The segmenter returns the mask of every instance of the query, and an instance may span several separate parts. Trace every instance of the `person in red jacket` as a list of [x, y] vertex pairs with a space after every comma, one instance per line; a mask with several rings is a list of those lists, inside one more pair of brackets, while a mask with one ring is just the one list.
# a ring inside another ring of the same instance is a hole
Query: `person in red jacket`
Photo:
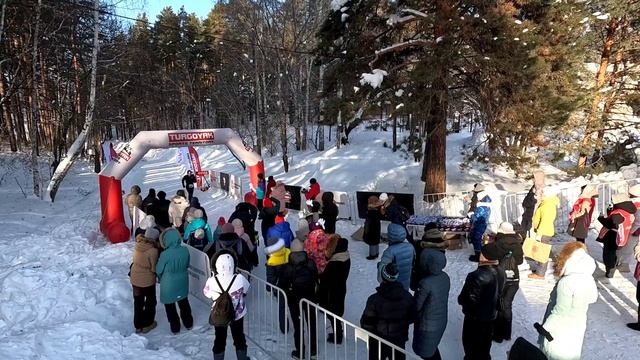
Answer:
[[615, 194], [612, 199], [613, 207], [608, 213], [606, 217], [600, 214], [598, 221], [602, 224], [602, 228], [598, 237], [597, 241], [603, 243], [603, 261], [605, 265], [606, 273], [606, 278], [613, 278], [616, 269], [617, 261], [616, 250], [620, 247], [625, 247], [630, 238], [631, 230], [635, 217], [636, 208], [633, 202], [629, 198], [627, 194]]
[[266, 194], [265, 198], [267, 198], [267, 199], [271, 197], [272, 189], [272, 188], [276, 186], [276, 182], [273, 176], [269, 176], [267, 181]]
[[310, 181], [310, 185], [309, 189], [303, 189], [302, 192], [304, 193], [306, 200], [315, 200], [318, 195], [320, 192], [320, 185], [315, 178], [311, 178]]

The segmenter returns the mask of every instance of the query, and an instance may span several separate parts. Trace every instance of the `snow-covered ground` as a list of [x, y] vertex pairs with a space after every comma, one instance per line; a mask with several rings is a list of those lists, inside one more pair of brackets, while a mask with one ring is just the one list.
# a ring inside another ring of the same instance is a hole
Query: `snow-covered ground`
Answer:
[[[133, 247], [133, 242], [113, 245], [107, 242], [98, 231], [99, 208], [96, 176], [88, 164], [77, 164], [63, 184], [54, 204], [23, 196], [13, 177], [29, 189], [29, 174], [19, 169], [0, 182], [3, 205], [0, 212], [3, 225], [0, 240], [0, 359], [210, 359], [213, 334], [207, 323], [208, 306], [191, 297], [195, 321], [194, 329], [175, 336], [171, 334], [162, 305], [158, 303], [157, 314], [158, 328], [145, 335], [135, 335], [132, 320], [133, 301], [127, 274]], [[289, 172], [285, 174], [278, 158], [266, 159], [267, 173], [290, 184], [305, 185], [310, 177], [316, 177], [325, 189], [345, 191], [375, 190], [420, 193], [423, 187], [419, 179], [420, 166], [382, 146], [383, 142], [390, 143], [390, 133], [355, 131], [351, 137], [351, 144], [339, 150], [333, 148], [321, 153], [311, 151], [294, 154]], [[625, 323], [636, 319], [635, 282], [629, 273], [604, 282], [601, 263], [595, 278], [601, 293], [598, 302], [591, 306], [582, 359], [636, 359], [640, 346], [637, 335], [626, 328]], [[456, 300], [466, 274], [476, 266], [468, 261], [469, 249], [447, 252], [448, 264], [445, 270], [451, 277], [449, 323], [440, 347], [443, 359], [461, 359], [463, 355], [461, 340], [462, 314]], [[151, 186], [172, 196], [179, 187], [183, 169], [175, 163], [175, 150], [157, 150], [149, 153], [123, 181], [123, 189], [138, 183], [145, 191]], [[461, 160], [460, 147], [469, 141], [470, 134], [450, 135], [448, 155], [449, 191], [465, 190], [481, 179], [509, 191], [523, 191], [528, 185], [502, 170], [460, 170], [457, 165]], [[554, 280], [550, 276], [544, 281], [532, 282], [525, 275], [514, 303], [514, 338], [520, 335], [535, 343], [534, 322], [541, 321]], [[367, 297], [376, 288], [375, 261], [366, 261], [367, 247], [362, 242], [350, 241], [352, 263], [345, 318], [358, 324]], [[203, 168], [220, 170], [240, 175], [245, 173], [225, 147], [199, 148]], [[229, 215], [236, 202], [211, 191], [207, 193], [197, 192], [211, 219]], [[348, 238], [359, 226], [342, 220], [337, 227], [340, 234]], [[495, 359], [505, 359], [510, 343], [494, 344], [492, 351]], [[601, 261], [601, 248], [592, 240], [590, 246], [593, 257]], [[14, 155], [0, 155], [0, 177], [4, 167]], [[250, 344], [250, 354], [259, 359], [265, 358]], [[263, 277], [265, 267], [261, 266], [254, 273]], [[297, 220], [291, 217], [292, 227], [297, 226]], [[558, 244], [569, 239], [559, 236]], [[231, 347], [226, 354], [233, 359]]]

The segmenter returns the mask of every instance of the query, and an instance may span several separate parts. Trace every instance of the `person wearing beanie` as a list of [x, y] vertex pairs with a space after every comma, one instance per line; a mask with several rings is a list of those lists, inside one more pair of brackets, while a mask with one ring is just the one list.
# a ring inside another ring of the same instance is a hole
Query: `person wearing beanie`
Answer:
[[379, 248], [381, 233], [381, 221], [383, 218], [381, 211], [383, 201], [376, 196], [374, 194], [368, 198], [366, 218], [365, 219], [363, 235], [363, 240], [369, 247], [369, 254], [366, 259], [371, 260], [377, 259], [379, 255]]
[[[218, 239], [212, 247], [215, 251], [216, 254], [222, 250], [228, 251], [235, 256], [237, 267], [243, 270], [250, 272], [255, 264], [252, 261], [252, 249], [249, 248], [249, 245], [236, 234], [234, 226], [230, 223], [226, 223], [221, 226], [221, 233]], [[211, 250], [207, 253], [210, 254]]]
[[183, 220], [182, 218], [186, 209], [189, 207], [189, 203], [185, 196], [184, 190], [178, 190], [175, 196], [171, 200], [168, 212], [170, 221], [175, 228], [181, 228]]
[[[203, 251], [206, 246], [214, 242], [214, 237], [209, 225], [203, 218], [203, 212], [199, 209], [195, 209], [192, 213], [193, 218], [186, 226], [183, 237], [184, 241], [191, 246]], [[197, 230], [199, 237], [195, 235]]]
[[478, 261], [483, 242], [483, 238], [486, 231], [491, 213], [491, 204], [492, 200], [488, 194], [485, 191], [477, 192], [478, 202], [476, 208], [470, 218], [471, 223], [471, 227], [469, 235], [471, 243], [473, 244], [474, 254], [469, 257], [470, 261], [474, 262]]
[[446, 263], [446, 257], [443, 251], [427, 247], [421, 254], [417, 266], [421, 277], [414, 295], [416, 302], [418, 316], [414, 326], [413, 351], [424, 359], [433, 360], [440, 360], [441, 358], [438, 347], [444, 333], [448, 320], [448, 303], [450, 287], [450, 278], [444, 270]]
[[133, 224], [133, 220], [134, 208], [141, 209], [142, 205], [141, 188], [137, 185], [131, 186], [130, 193], [125, 197], [125, 202], [127, 206], [131, 224]]
[[541, 335], [538, 342], [541, 349], [550, 360], [581, 359], [581, 354], [584, 337], [587, 326], [587, 318], [589, 305], [596, 302], [598, 298], [598, 289], [593, 274], [597, 267], [596, 261], [588, 254], [586, 246], [579, 242], [570, 242], [564, 246], [558, 255], [555, 263], [554, 274], [558, 279], [550, 295], [549, 302], [543, 319], [542, 328], [548, 332], [553, 338], [552, 342]]
[[157, 246], [157, 242], [159, 235], [159, 231], [153, 227], [149, 227], [144, 234], [136, 235], [136, 242], [133, 253], [133, 260], [130, 269], [130, 281], [132, 286], [134, 302], [134, 318], [133, 320], [136, 333], [147, 333], [158, 325], [155, 320], [156, 303], [156, 263], [158, 262], [159, 252]]
[[159, 191], [157, 194], [157, 200], [153, 203], [149, 205], [148, 209], [150, 214], [154, 215], [156, 219], [156, 222], [161, 229], [163, 229], [171, 226], [171, 223], [169, 219], [169, 209], [171, 201], [166, 199], [166, 193], [163, 191]]
[[627, 194], [614, 194], [612, 198], [613, 206], [606, 216], [602, 215], [598, 216], [598, 221], [602, 224], [602, 228], [596, 241], [603, 243], [603, 251], [602, 256], [607, 278], [613, 278], [618, 262], [616, 251], [620, 248], [626, 247], [632, 234], [632, 229], [637, 208]]
[[206, 223], [207, 221], [208, 223], [208, 217], [206, 211], [201, 205], [198, 197], [193, 197], [190, 201], [190, 205], [185, 210], [182, 221], [184, 225], [185, 221], [186, 223], [186, 218], [189, 212], [190, 212], [194, 211], [198, 209], [202, 211], [202, 217]]
[[284, 217], [280, 216], [277, 216], [274, 225], [268, 230], [266, 235], [266, 239], [272, 238], [276, 238], [283, 239], [285, 243], [285, 247], [289, 248], [291, 246], [291, 242], [294, 238], [294, 235], [291, 229], [289, 222], [285, 221]]
[[[401, 274], [395, 263], [385, 263], [380, 270], [381, 282], [380, 286], [376, 288], [376, 292], [367, 299], [366, 305], [360, 320], [361, 327], [366, 330], [403, 349], [408, 339], [409, 326], [414, 322], [417, 315], [415, 301], [413, 297], [399, 281]], [[403, 359], [402, 354], [370, 337], [368, 343], [369, 359]]]
[[305, 242], [310, 232], [309, 225], [308, 221], [305, 219], [300, 219], [298, 223], [298, 228], [295, 233], [295, 238], [302, 242]]
[[[156, 267], [157, 276], [160, 283], [160, 300], [165, 306], [165, 310], [172, 334], [176, 334], [180, 332], [180, 319], [187, 330], [191, 329], [193, 325], [193, 319], [191, 309], [188, 298], [189, 282], [188, 270], [190, 259], [189, 250], [183, 246], [179, 232], [175, 229], [169, 228], [162, 233], [160, 237], [160, 242], [164, 248], [158, 260]], [[176, 302], [180, 310], [179, 316], [176, 307]]]
[[260, 218], [262, 219], [261, 226], [261, 232], [263, 239], [269, 239], [268, 233], [269, 229], [276, 224], [276, 218], [281, 212], [281, 204], [280, 200], [274, 197], [264, 199], [263, 207], [260, 211]]
[[[550, 244], [552, 239], [555, 234], [555, 222], [557, 214], [557, 209], [560, 205], [560, 200], [557, 195], [559, 191], [555, 188], [547, 186], [542, 190], [542, 199], [534, 213], [533, 222], [533, 229], [536, 235], [536, 239], [546, 244]], [[541, 280], [544, 279], [549, 261], [542, 263], [530, 259], [529, 263], [532, 272], [527, 276], [531, 279]]]
[[[637, 262], [633, 277], [637, 280], [636, 300], [640, 305], [640, 184], [632, 186], [629, 190], [629, 196], [636, 208], [635, 219], [631, 229], [631, 245], [634, 245], [633, 254]], [[640, 331], [640, 306], [639, 304], [638, 313], [638, 321], [636, 322], [627, 324], [628, 327], [633, 330]]]
[[596, 206], [596, 199], [598, 196], [597, 188], [593, 185], [586, 185], [582, 187], [581, 194], [574, 204], [569, 215], [569, 224], [567, 230], [567, 234], [573, 236], [576, 240], [584, 243], [588, 235], [591, 222], [593, 216], [593, 212]]
[[494, 328], [494, 323], [498, 315], [499, 303], [504, 287], [505, 279], [505, 272], [499, 267], [500, 251], [494, 242], [484, 246], [481, 251], [478, 268], [474, 271], [468, 274], [458, 298], [458, 302], [462, 307], [464, 318], [462, 334], [462, 341], [466, 359], [491, 359], [490, 353]]
[[320, 226], [311, 231], [308, 236], [306, 241], [304, 243], [304, 247], [309, 257], [316, 265], [317, 270], [320, 275], [323, 272], [327, 264], [326, 251], [328, 244], [328, 236]]
[[[341, 317], [344, 315], [345, 305], [345, 300], [347, 292], [347, 280], [349, 275], [351, 263], [348, 248], [348, 240], [336, 234], [331, 234], [328, 239], [328, 246], [326, 252], [327, 264], [319, 279], [319, 302], [320, 306]], [[329, 334], [327, 340], [330, 343], [334, 343], [341, 344], [343, 339], [343, 325], [341, 321], [335, 320], [330, 315], [328, 319], [334, 332]]]
[[[301, 334], [300, 321], [301, 315], [308, 323], [306, 328], [310, 330], [310, 347], [309, 352], [311, 356], [315, 356], [317, 351], [316, 328], [316, 318], [315, 311], [310, 311], [307, 307], [303, 308], [303, 314], [300, 313], [300, 303], [301, 299], [306, 299], [313, 303], [317, 302], [316, 286], [318, 279], [318, 273], [315, 262], [309, 258], [303, 244], [299, 239], [295, 239], [291, 245], [291, 252], [287, 263], [283, 265], [278, 269], [277, 280], [277, 286], [285, 291], [288, 301], [289, 311], [294, 328], [294, 339], [299, 339]], [[300, 359], [303, 358], [302, 354], [308, 354], [303, 347], [301, 350], [299, 341], [294, 341], [295, 348], [292, 353], [292, 357]]]
[[399, 276], [398, 281], [407, 291], [410, 287], [410, 282], [414, 258], [415, 258], [415, 250], [413, 246], [406, 241], [406, 231], [404, 227], [398, 224], [390, 223], [387, 229], [387, 234], [389, 245], [383, 253], [380, 261], [378, 264], [378, 278], [379, 282], [382, 282], [381, 273], [382, 268], [387, 264], [394, 263], [398, 266]]
[[523, 264], [523, 252], [522, 245], [523, 241], [519, 234], [516, 234], [512, 224], [507, 222], [503, 222], [499, 226], [494, 243], [499, 252], [498, 257], [500, 266], [505, 272], [505, 284], [501, 296], [501, 306], [496, 319], [493, 340], [499, 343], [505, 340], [511, 340], [512, 330], [512, 306], [513, 300], [519, 288], [519, 272], [518, 265]]
[[288, 262], [288, 258], [291, 251], [286, 247], [284, 240], [275, 237], [267, 239], [266, 243], [265, 252], [267, 256], [266, 269], [266, 278], [268, 283], [273, 284], [277, 283], [278, 268]]

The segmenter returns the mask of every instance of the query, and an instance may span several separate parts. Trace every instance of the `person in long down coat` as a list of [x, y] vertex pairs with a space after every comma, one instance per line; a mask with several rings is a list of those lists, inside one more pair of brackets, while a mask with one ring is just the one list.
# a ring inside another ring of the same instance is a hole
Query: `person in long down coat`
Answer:
[[133, 224], [133, 219], [134, 207], [141, 208], [142, 204], [141, 189], [137, 184], [131, 187], [130, 193], [126, 197], [125, 201], [127, 205], [130, 220]]
[[[320, 276], [319, 293], [319, 304], [323, 307], [335, 314], [342, 317], [344, 313], [347, 290], [347, 281], [351, 264], [348, 249], [348, 240], [336, 234], [329, 235], [329, 240], [326, 257], [328, 261], [324, 271]], [[330, 315], [329, 320], [334, 332], [328, 335], [327, 342], [341, 344], [343, 339], [343, 324], [339, 321], [335, 321]]]
[[331, 192], [324, 192], [321, 197], [322, 203], [322, 212], [320, 218], [325, 219], [324, 229], [325, 227], [325, 233], [330, 234], [335, 234], [336, 230], [336, 224], [339, 213], [338, 207], [334, 202], [334, 194]]
[[[403, 349], [408, 338], [409, 325], [416, 320], [415, 301], [413, 297], [398, 280], [399, 272], [395, 263], [388, 263], [381, 268], [382, 284], [376, 288], [376, 292], [367, 299], [366, 305], [360, 320], [361, 327], [366, 330]], [[394, 351], [388, 346], [379, 344], [377, 340], [369, 338], [368, 346], [369, 360], [401, 360], [405, 358], [403, 354]]]
[[530, 237], [533, 223], [533, 218], [537, 203], [538, 200], [536, 196], [537, 192], [535, 185], [532, 186], [522, 202], [523, 214], [522, 213], [520, 235], [524, 238]]
[[574, 204], [570, 213], [569, 218], [570, 223], [569, 224], [567, 233], [577, 239], [576, 240], [584, 243], [588, 235], [591, 222], [596, 204], [595, 198], [599, 195], [598, 194], [596, 187], [591, 185], [584, 186], [578, 199]]
[[415, 293], [416, 306], [418, 315], [414, 326], [413, 349], [416, 354], [426, 360], [440, 360], [441, 358], [438, 347], [447, 325], [448, 319], [448, 302], [450, 287], [450, 278], [443, 270], [446, 265], [446, 257], [443, 251], [427, 248], [422, 251], [418, 265], [422, 278]]
[[144, 235], [138, 235], [136, 238], [136, 244], [134, 248], [132, 264], [130, 270], [130, 281], [132, 286], [134, 301], [134, 325], [136, 329], [136, 333], [147, 333], [158, 325], [155, 320], [156, 304], [156, 265], [158, 258], [158, 253], [157, 242], [159, 235], [159, 231], [153, 227], [146, 230]]
[[596, 262], [587, 252], [586, 246], [579, 242], [573, 242], [564, 246], [559, 255], [555, 267], [555, 274], [559, 279], [551, 293], [549, 301], [542, 326], [553, 337], [553, 341], [549, 341], [541, 335], [539, 339], [540, 347], [550, 360], [580, 360], [582, 347], [587, 324], [587, 315], [589, 305], [597, 301], [598, 291], [593, 275], [596, 268]]
[[150, 189], [149, 190], [148, 195], [144, 198], [141, 205], [142, 209], [146, 214], [150, 214], [150, 209], [157, 200], [156, 194], [156, 190], [152, 188]]
[[367, 256], [367, 260], [375, 260], [379, 255], [379, 249], [381, 230], [381, 221], [383, 217], [381, 210], [382, 203], [377, 196], [372, 195], [368, 198], [367, 211], [364, 227], [363, 240], [369, 247], [369, 256]]
[[[179, 233], [177, 229], [171, 228], [164, 231], [160, 237], [160, 242], [164, 249], [160, 255], [156, 268], [156, 272], [160, 282], [160, 301], [165, 305], [165, 309], [172, 333], [176, 334], [180, 332], [180, 319], [187, 330], [191, 329], [193, 325], [193, 319], [190, 305], [188, 299], [189, 279], [188, 274], [188, 269], [190, 258], [189, 252], [186, 247], [182, 247], [182, 241]], [[176, 302], [180, 310], [180, 317], [176, 309]]]
[[184, 190], [178, 190], [175, 195], [171, 200], [169, 208], [169, 219], [175, 228], [181, 228], [182, 224], [182, 217], [185, 211], [189, 207], [189, 203], [185, 195]]
[[597, 220], [602, 224], [602, 228], [597, 240], [603, 243], [603, 251], [602, 256], [607, 278], [612, 278], [615, 272], [617, 263], [617, 252], [618, 248], [627, 246], [631, 236], [631, 231], [635, 217], [636, 207], [626, 194], [615, 194], [612, 199], [613, 207], [606, 217], [602, 215]]

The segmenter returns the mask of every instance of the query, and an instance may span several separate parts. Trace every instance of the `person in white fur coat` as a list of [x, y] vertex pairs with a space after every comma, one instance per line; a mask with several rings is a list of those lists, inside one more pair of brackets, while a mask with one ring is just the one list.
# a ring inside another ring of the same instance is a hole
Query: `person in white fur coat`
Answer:
[[542, 327], [554, 338], [550, 341], [542, 335], [539, 339], [540, 348], [547, 356], [549, 360], [580, 360], [582, 347], [587, 324], [587, 314], [589, 305], [597, 301], [598, 293], [593, 274], [596, 268], [596, 262], [587, 252], [585, 245], [579, 242], [573, 242], [564, 246], [558, 257], [555, 268], [555, 275], [559, 278], [550, 296]]

